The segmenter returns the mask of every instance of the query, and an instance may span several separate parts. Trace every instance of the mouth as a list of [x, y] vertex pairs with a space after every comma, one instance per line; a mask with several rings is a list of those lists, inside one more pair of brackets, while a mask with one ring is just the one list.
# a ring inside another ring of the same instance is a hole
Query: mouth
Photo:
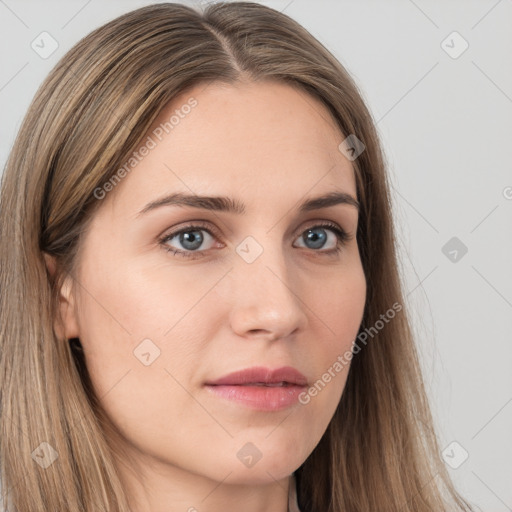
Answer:
[[299, 395], [307, 388], [307, 378], [297, 370], [291, 367], [284, 367], [273, 370], [262, 367], [254, 367], [248, 369], [232, 373], [214, 381], [205, 383], [205, 388], [216, 397], [240, 404], [251, 409], [270, 412], [284, 409], [297, 404]]
[[305, 376], [296, 369], [290, 366], [285, 366], [274, 370], [264, 367], [254, 367], [234, 372], [224, 376], [214, 381], [208, 382], [205, 385], [250, 385], [255, 386], [259, 385], [264, 386], [303, 386], [307, 385], [307, 380]]

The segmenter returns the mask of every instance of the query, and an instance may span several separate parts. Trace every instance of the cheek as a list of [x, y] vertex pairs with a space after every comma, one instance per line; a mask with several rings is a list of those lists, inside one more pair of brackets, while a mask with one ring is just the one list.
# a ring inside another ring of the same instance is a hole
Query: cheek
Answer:
[[[107, 350], [110, 345], [114, 350], [130, 348], [134, 349], [142, 340], [149, 338], [157, 344], [166, 343], [176, 329], [181, 329], [202, 305], [202, 301], [221, 279], [226, 270], [218, 267], [201, 270], [190, 269], [167, 260], [160, 254], [156, 257], [124, 258], [120, 255], [114, 253], [100, 260], [97, 258], [83, 269], [81, 279], [86, 284], [87, 292], [82, 294], [83, 304], [80, 311], [81, 323], [81, 330], [87, 332], [92, 340], [102, 340], [101, 349]], [[192, 327], [200, 327], [196, 322]]]
[[80, 302], [80, 338], [84, 349], [87, 367], [95, 394], [99, 398], [106, 413], [125, 439], [140, 450], [159, 458], [186, 451], [180, 456], [186, 458], [189, 447], [183, 447], [182, 440], [190, 436], [191, 428], [198, 433], [212, 428], [210, 419], [188, 393], [189, 384], [200, 359], [200, 344], [205, 335], [194, 306], [211, 285], [208, 281], [194, 286], [177, 276], [173, 282], [155, 278], [156, 274], [165, 275], [163, 269], [143, 272], [132, 269], [125, 263], [105, 269], [100, 277], [98, 273], [84, 271], [83, 282], [87, 284], [87, 293], [82, 294]]
[[[325, 280], [322, 287], [311, 287], [311, 291], [307, 293], [308, 299], [306, 303], [315, 314], [310, 317], [317, 327], [312, 331], [318, 333], [318, 337], [314, 352], [305, 351], [308, 355], [309, 361], [314, 361], [316, 372], [314, 385], [308, 390], [301, 400], [304, 405], [313, 408], [325, 417], [330, 417], [334, 412], [343, 392], [350, 368], [352, 357], [352, 345], [355, 340], [363, 317], [366, 298], [366, 279], [361, 265], [355, 265], [336, 279]], [[304, 364], [309, 364], [305, 359]]]
[[[168, 412], [177, 411], [192, 418], [198, 413], [184, 388], [192, 381], [215, 318], [215, 305], [207, 295], [224, 273], [223, 269], [204, 272], [183, 271], [183, 267], [160, 263], [162, 259], [154, 264], [139, 265], [137, 259], [125, 260], [117, 256], [91, 259], [83, 266], [80, 279], [84, 285], [79, 302], [80, 339], [84, 349], [87, 367], [95, 393], [102, 401], [103, 405], [117, 424], [134, 424], [151, 417], [151, 429], [180, 432], [184, 425], [183, 421], [173, 424], [174, 415], [161, 413], [164, 406]], [[197, 424], [202, 424], [198, 417]]]
[[350, 346], [356, 336], [363, 316], [366, 299], [366, 279], [361, 265], [357, 264], [343, 270], [336, 276], [320, 280], [316, 286], [312, 283], [308, 283], [304, 293], [304, 301], [314, 314], [311, 320], [316, 320], [323, 328], [325, 343], [323, 353], [327, 355]]

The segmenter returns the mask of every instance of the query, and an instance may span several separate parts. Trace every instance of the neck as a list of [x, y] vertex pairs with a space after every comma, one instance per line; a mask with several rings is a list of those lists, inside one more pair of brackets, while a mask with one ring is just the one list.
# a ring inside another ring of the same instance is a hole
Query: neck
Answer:
[[280, 480], [272, 480], [268, 483], [252, 484], [238, 481], [231, 475], [218, 475], [218, 479], [209, 478], [153, 459], [150, 463], [137, 464], [137, 468], [123, 464], [119, 466], [122, 481], [127, 491], [131, 512], [224, 512], [228, 510], [240, 510], [242, 503], [244, 512], [288, 512], [288, 498], [292, 481], [290, 476]]

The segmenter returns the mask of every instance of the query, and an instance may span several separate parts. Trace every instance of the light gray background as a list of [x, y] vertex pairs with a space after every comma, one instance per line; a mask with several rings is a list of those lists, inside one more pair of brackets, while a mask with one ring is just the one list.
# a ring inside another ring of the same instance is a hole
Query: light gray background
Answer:
[[[405, 285], [442, 447], [451, 473], [462, 494], [485, 511], [499, 512], [512, 510], [512, 347], [511, 342], [512, 324], [512, 0], [452, 1], [403, 0], [391, 1], [327, 1], [287, 0], [262, 2], [293, 17], [327, 46], [354, 76], [376, 120], [389, 163]], [[62, 55], [85, 34], [119, 14], [153, 2], [147, 1], [28, 1], [0, 0], [0, 34], [2, 51], [0, 73], [1, 148], [0, 161], [2, 168], [23, 116], [39, 84]], [[44, 60], [30, 46], [44, 30], [50, 33], [60, 47]], [[441, 249], [454, 236], [469, 249], [466, 255], [445, 255]], [[464, 43], [451, 32], [457, 31], [470, 47], [458, 57]]]

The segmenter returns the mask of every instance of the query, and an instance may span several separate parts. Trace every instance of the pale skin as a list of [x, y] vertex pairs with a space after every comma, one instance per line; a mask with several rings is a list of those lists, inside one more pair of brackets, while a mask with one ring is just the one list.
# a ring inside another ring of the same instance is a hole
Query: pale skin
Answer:
[[[242, 509], [246, 512], [286, 512], [290, 477], [311, 453], [327, 428], [343, 392], [349, 367], [345, 368], [305, 405], [299, 403], [278, 411], [259, 411], [210, 394], [203, 383], [234, 371], [256, 366], [292, 366], [305, 375], [312, 386], [343, 353], [350, 350], [361, 323], [366, 295], [366, 282], [355, 235], [358, 222], [358, 208], [344, 203], [305, 212], [297, 210], [301, 201], [333, 192], [343, 192], [357, 198], [353, 165], [337, 148], [344, 137], [323, 105], [312, 97], [281, 83], [264, 82], [230, 85], [214, 83], [197, 85], [165, 106], [153, 127], [165, 121], [192, 96], [198, 103], [103, 200], [80, 247], [78, 274], [67, 279], [61, 295], [62, 322], [55, 327], [64, 338], [80, 337], [92, 383], [108, 415], [123, 434], [118, 441], [131, 457], [118, 466], [135, 512], [217, 512]], [[245, 214], [168, 205], [137, 215], [150, 202], [173, 192], [196, 195], [227, 196], [245, 203]], [[187, 231], [204, 235], [202, 245], [188, 258], [166, 251], [165, 247], [188, 252], [178, 236], [163, 243], [158, 239], [198, 221], [204, 225]], [[327, 237], [323, 248], [303, 240], [307, 230], [328, 221], [354, 236], [343, 244], [328, 226], [314, 231]], [[250, 264], [235, 251], [238, 245], [250, 235], [264, 251]], [[150, 339], [161, 353], [151, 364], [145, 365], [133, 353], [144, 339]], [[252, 468], [244, 465], [236, 455], [247, 442], [256, 446], [263, 456]], [[326, 254], [339, 245], [339, 253]]]

